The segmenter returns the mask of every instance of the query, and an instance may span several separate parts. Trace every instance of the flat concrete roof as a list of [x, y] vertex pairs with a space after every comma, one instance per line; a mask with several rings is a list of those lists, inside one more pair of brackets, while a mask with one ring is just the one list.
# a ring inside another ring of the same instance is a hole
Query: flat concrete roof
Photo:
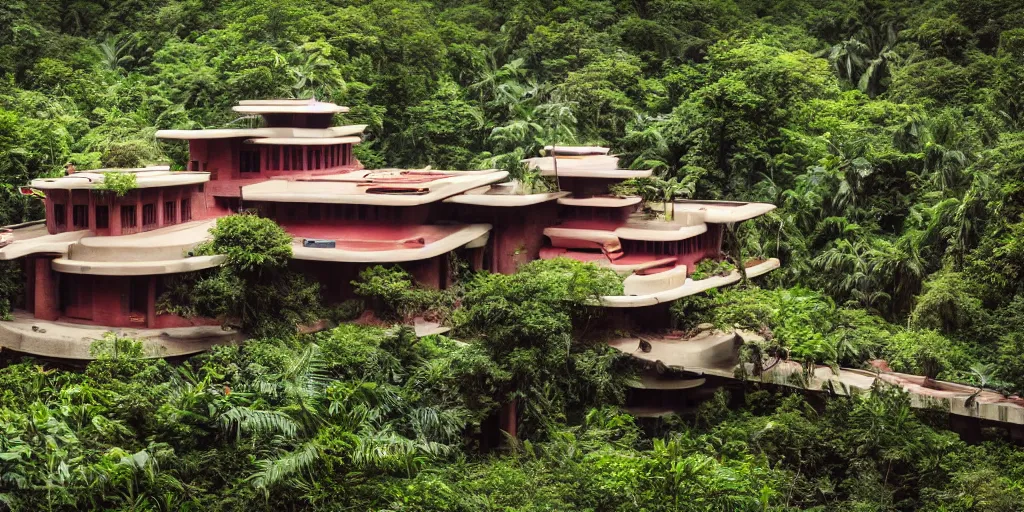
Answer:
[[168, 166], [151, 166], [137, 169], [100, 169], [77, 172], [71, 175], [54, 178], [41, 178], [32, 180], [29, 187], [41, 190], [89, 190], [99, 188], [105, 178], [104, 173], [122, 173], [136, 175], [136, 188], [151, 188], [197, 184], [209, 182], [209, 172], [171, 171]]
[[504, 180], [508, 173], [504, 171], [480, 171], [474, 172], [418, 170], [406, 171], [363, 171], [291, 180], [271, 180], [243, 187], [241, 196], [248, 201], [376, 205], [383, 206], [413, 206], [437, 202], [475, 188]]
[[344, 144], [354, 144], [362, 142], [362, 138], [355, 136], [344, 136], [342, 137], [318, 138], [307, 137], [301, 138], [277, 138], [273, 137], [265, 138], [257, 138], [246, 140], [246, 143], [262, 145], [292, 145], [315, 146], [320, 146]]
[[601, 233], [609, 234], [621, 239], [642, 241], [663, 242], [681, 241], [707, 232], [707, 225], [703, 222], [692, 223], [692, 219], [684, 219], [680, 222], [671, 222], [658, 220], [646, 221], [638, 217], [632, 216], [625, 222], [621, 222], [597, 220], [567, 220], [544, 229], [544, 235], [551, 237], [580, 239], [585, 240], [597, 236]]
[[[558, 173], [559, 178], [584, 178], [625, 180], [623, 179], [651, 177], [653, 170], [632, 170], [619, 168], [619, 160], [618, 156], [604, 155], [568, 156], [557, 156]], [[555, 176], [555, 157], [544, 156], [522, 160], [531, 169], [539, 169], [542, 176]]]
[[327, 102], [322, 102], [311, 99], [271, 99], [269, 100], [241, 100], [237, 106], [232, 107], [233, 111], [246, 114], [277, 114], [281, 113], [320, 114], [331, 114], [348, 112], [350, 108]]
[[573, 155], [577, 156], [596, 155], [606, 155], [610, 152], [610, 148], [599, 146], [560, 146], [545, 145], [542, 151], [542, 155], [549, 156], [553, 153], [556, 155]]
[[[744, 363], [748, 380], [816, 391], [830, 389], [839, 394], [850, 394], [855, 391], [869, 392], [877, 379], [909, 392], [912, 407], [932, 409], [937, 407], [951, 414], [1013, 424], [1024, 424], [1024, 401], [1005, 397], [997, 392], [951, 382], [935, 381], [931, 387], [924, 387], [924, 377], [894, 372], [878, 372], [849, 368], [834, 369], [827, 366], [816, 366], [806, 379], [792, 380], [791, 375], [804, 373], [804, 369], [798, 361], [786, 360], [773, 365], [760, 376], [754, 376], [751, 363]], [[744, 341], [759, 338], [756, 334], [743, 331], [728, 333], [717, 331], [704, 331], [691, 338], [640, 335], [612, 340], [609, 346], [643, 361], [660, 362], [669, 367], [699, 374], [735, 379], [739, 362], [738, 351]], [[640, 350], [640, 340], [648, 342], [651, 350], [645, 352]], [[974, 402], [969, 406], [967, 400], [972, 397]]]
[[[392, 263], [423, 260], [442, 255], [462, 247], [482, 247], [486, 242], [491, 228], [490, 224], [444, 225], [408, 225], [364, 224], [331, 226], [309, 225], [284, 225], [285, 229], [295, 237], [292, 248], [293, 259], [319, 261], [363, 263]], [[336, 242], [336, 248], [312, 248], [301, 245], [303, 238], [332, 240]]]
[[219, 266], [226, 259], [221, 255], [188, 257], [188, 252], [201, 243], [211, 238], [209, 229], [215, 225], [215, 220], [204, 220], [169, 226], [150, 231], [120, 236], [95, 236], [89, 231], [77, 231], [77, 241], [68, 244], [65, 249], [66, 256], [54, 260], [51, 267], [58, 272], [95, 275], [159, 275], [193, 271]]
[[674, 211], [676, 215], [688, 213], [697, 213], [702, 214], [705, 222], [718, 224], [738, 222], [757, 217], [776, 209], [775, 205], [764, 203], [744, 202], [687, 200], [673, 202]]
[[[676, 300], [683, 297], [697, 294], [710, 289], [735, 283], [741, 280], [742, 277], [737, 269], [725, 276], [714, 276], [695, 281], [689, 278], [680, 286], [642, 295], [604, 296], [600, 297], [600, 305], [607, 307], [625, 308], [649, 306]], [[747, 267], [746, 272], [748, 278], [757, 277], [780, 267], [779, 259], [772, 258], [763, 262]], [[658, 274], [652, 274], [655, 278]]]
[[208, 139], [243, 138], [330, 138], [350, 136], [362, 134], [368, 125], [346, 125], [322, 129], [310, 128], [277, 127], [269, 128], [198, 129], [194, 130], [160, 130], [156, 132], [156, 137], [162, 139], [197, 140]]
[[619, 208], [638, 205], [642, 202], [642, 198], [637, 196], [629, 197], [603, 196], [595, 196], [584, 198], [566, 197], [558, 199], [558, 204], [568, 206], [607, 208]]
[[73, 231], [49, 235], [44, 220], [21, 225], [16, 227], [10, 227], [13, 233], [14, 241], [0, 249], [0, 260], [12, 260], [34, 254], [65, 254], [69, 246], [84, 237], [92, 235], [91, 231], [85, 230]]
[[544, 203], [571, 195], [568, 191], [527, 194], [517, 194], [513, 192], [511, 184], [505, 184], [488, 185], [476, 188], [448, 198], [443, 201], [447, 203], [496, 207], [521, 207]]
[[194, 354], [205, 351], [216, 345], [233, 344], [242, 341], [242, 335], [234, 329], [225, 329], [220, 326], [199, 326], [157, 329], [116, 328], [75, 324], [64, 322], [49, 322], [36, 319], [25, 311], [15, 311], [13, 321], [0, 322], [0, 346], [11, 350], [44, 357], [81, 360], [95, 359], [91, 352], [92, 344], [104, 338], [107, 332], [114, 331], [117, 335], [143, 341], [144, 358], [161, 358]]

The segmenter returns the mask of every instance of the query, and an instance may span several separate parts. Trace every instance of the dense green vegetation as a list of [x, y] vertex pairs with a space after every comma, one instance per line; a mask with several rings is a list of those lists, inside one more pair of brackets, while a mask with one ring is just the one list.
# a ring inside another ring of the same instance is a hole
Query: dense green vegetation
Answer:
[[750, 391], [740, 409], [730, 411], [722, 393], [687, 419], [643, 426], [611, 407], [593, 407], [609, 397], [586, 390], [585, 377], [609, 373], [580, 361], [604, 356], [590, 348], [571, 355], [581, 380], [571, 383], [564, 375], [564, 353], [531, 374], [562, 369], [563, 376], [546, 385], [542, 395], [527, 398], [528, 434], [501, 452], [486, 453], [498, 396], [511, 380], [527, 382], [532, 378], [510, 362], [517, 357], [487, 343], [462, 344], [439, 336], [416, 341], [409, 330], [345, 326], [318, 335], [249, 341], [244, 347], [223, 347], [178, 365], [138, 358], [141, 349], [129, 340], [111, 339], [101, 347], [101, 357], [82, 372], [45, 369], [29, 361], [0, 369], [0, 502], [16, 510], [372, 510], [655, 510], [678, 511], [888, 510], [1015, 511], [1024, 503], [1024, 453], [997, 442], [968, 446], [953, 433], [936, 428], [946, 419], [914, 414], [900, 391], [880, 387], [867, 396], [832, 401], [817, 409], [800, 397]]
[[[657, 169], [657, 179], [633, 185], [652, 202], [678, 196], [769, 201], [780, 209], [729, 234], [732, 259], [779, 257], [783, 265], [758, 287], [723, 290], [674, 305], [679, 327], [738, 325], [770, 335], [758, 351], [821, 364], [857, 366], [881, 357], [897, 369], [1024, 392], [1024, 27], [1024, 5], [1010, 0], [716, 0], [437, 2], [386, 0], [75, 0], [7, 0], [0, 7], [0, 224], [40, 218], [41, 202], [16, 190], [32, 178], [59, 174], [68, 160], [81, 169], [185, 161], [185, 146], [154, 141], [155, 129], [236, 125], [229, 108], [240, 99], [276, 96], [317, 97], [353, 107], [346, 120], [370, 124], [370, 139], [356, 150], [365, 166], [503, 167], [539, 187], [516, 163], [545, 143], [608, 143], [633, 167]], [[109, 340], [119, 350], [80, 373], [17, 363], [0, 371], [0, 503], [26, 510], [98, 508], [142, 509], [338, 508], [396, 510], [579, 509], [720, 510], [1022, 510], [1020, 453], [998, 443], [967, 447], [890, 389], [813, 408], [798, 398], [752, 393], [731, 413], [714, 402], [683, 422], [643, 426], [603, 405], [622, 403], [621, 378], [631, 365], [590, 340], [599, 321], [589, 299], [620, 285], [594, 268], [560, 262], [529, 265], [515, 276], [462, 275], [456, 288], [440, 294], [418, 290], [395, 269], [370, 269], [356, 284], [362, 298], [325, 312], [315, 286], [287, 269], [276, 225], [240, 216], [219, 224], [210, 251], [229, 255], [226, 267], [189, 278], [165, 296], [164, 309], [221, 318], [266, 338], [173, 365], [137, 359], [128, 341]], [[414, 343], [408, 332], [341, 327], [327, 334], [296, 337], [291, 326], [324, 317], [352, 319], [365, 304], [388, 323], [423, 311], [454, 325], [459, 343], [441, 338]], [[512, 398], [522, 401], [524, 439], [498, 455], [489, 452], [493, 415]], [[14, 266], [3, 266], [1, 310], [21, 296]], [[729, 270], [707, 262], [698, 277]], [[133, 185], [111, 182], [112, 194]]]

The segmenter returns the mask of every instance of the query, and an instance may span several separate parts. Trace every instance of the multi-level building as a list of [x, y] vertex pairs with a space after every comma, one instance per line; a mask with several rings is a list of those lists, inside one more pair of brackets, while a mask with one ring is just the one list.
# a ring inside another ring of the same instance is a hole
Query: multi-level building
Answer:
[[[545, 176], [557, 176], [557, 192], [521, 193], [505, 171], [365, 170], [354, 157], [353, 146], [361, 141], [365, 125], [335, 125], [335, 115], [348, 110], [335, 104], [304, 100], [245, 101], [233, 109], [240, 114], [262, 116], [261, 128], [158, 131], [158, 138], [189, 141], [188, 170], [172, 171], [167, 167], [88, 171], [57, 178], [35, 180], [28, 186], [45, 194], [46, 221], [13, 228], [13, 242], [0, 249], [0, 259], [22, 259], [26, 278], [24, 307], [11, 322], [0, 322], [0, 345], [27, 353], [87, 359], [89, 341], [112, 327], [149, 340], [157, 355], [182, 354], [204, 349], [212, 343], [236, 339], [237, 333], [220, 330], [216, 319], [184, 318], [158, 311], [157, 304], [167, 278], [221, 264], [220, 256], [195, 256], [189, 251], [207, 238], [215, 218], [245, 209], [272, 218], [293, 236], [294, 266], [321, 281], [327, 299], [344, 299], [350, 294], [350, 283], [364, 267], [380, 264], [400, 264], [423, 285], [444, 289], [450, 282], [450, 255], [457, 255], [473, 269], [510, 273], [520, 264], [538, 258], [568, 257], [609, 267], [624, 276], [625, 295], [601, 298], [604, 307], [646, 308], [741, 279], [740, 272], [695, 281], [688, 277], [702, 258], [720, 258], [723, 227], [772, 210], [771, 204], [675, 201], [668, 214], [645, 212], [640, 198], [613, 195], [608, 186], [630, 178], [650, 176], [650, 171], [619, 170], [617, 158], [603, 148], [548, 148], [545, 156], [525, 161]], [[106, 181], [118, 176], [111, 173], [133, 173], [135, 185], [121, 196]], [[745, 273], [751, 277], [778, 267], [778, 260], [751, 262]]]

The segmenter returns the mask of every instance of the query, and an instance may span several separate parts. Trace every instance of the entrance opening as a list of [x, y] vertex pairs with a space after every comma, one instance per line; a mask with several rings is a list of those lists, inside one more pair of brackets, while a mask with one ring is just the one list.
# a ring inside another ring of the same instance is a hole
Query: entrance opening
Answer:
[[130, 277], [129, 286], [128, 304], [129, 316], [129, 321], [134, 324], [145, 324], [147, 321], [148, 299], [148, 277], [142, 276]]

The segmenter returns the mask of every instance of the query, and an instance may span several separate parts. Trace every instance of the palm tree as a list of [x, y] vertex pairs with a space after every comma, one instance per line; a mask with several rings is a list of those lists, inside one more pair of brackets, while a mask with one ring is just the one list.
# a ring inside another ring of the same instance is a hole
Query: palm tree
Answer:
[[309, 43], [294, 48], [289, 57], [295, 63], [288, 68], [288, 72], [292, 79], [291, 90], [296, 97], [325, 98], [332, 98], [337, 93], [342, 92], [347, 88], [347, 84], [339, 71], [336, 63], [329, 58], [330, 50], [314, 43]]
[[106, 39], [98, 44], [98, 48], [101, 54], [103, 63], [105, 68], [111, 71], [120, 72], [127, 69], [127, 65], [135, 61], [134, 57], [130, 53], [134, 48], [136, 44], [136, 40], [130, 35], [108, 35]]
[[562, 141], [570, 142], [575, 140], [575, 127], [577, 120], [571, 108], [570, 104], [562, 102], [550, 102], [538, 106], [535, 111], [541, 119], [541, 123], [544, 128], [542, 145], [544, 141], [552, 146], [551, 153], [557, 190], [561, 191], [558, 172], [557, 144]]
[[663, 205], [664, 217], [666, 221], [670, 221], [674, 220], [674, 209], [673, 202], [675, 198], [693, 195], [695, 188], [695, 181], [691, 179], [685, 178], [681, 180], [677, 177], [673, 177], [669, 179], [654, 178], [646, 185], [646, 189], [650, 192], [658, 196], [662, 199]]

